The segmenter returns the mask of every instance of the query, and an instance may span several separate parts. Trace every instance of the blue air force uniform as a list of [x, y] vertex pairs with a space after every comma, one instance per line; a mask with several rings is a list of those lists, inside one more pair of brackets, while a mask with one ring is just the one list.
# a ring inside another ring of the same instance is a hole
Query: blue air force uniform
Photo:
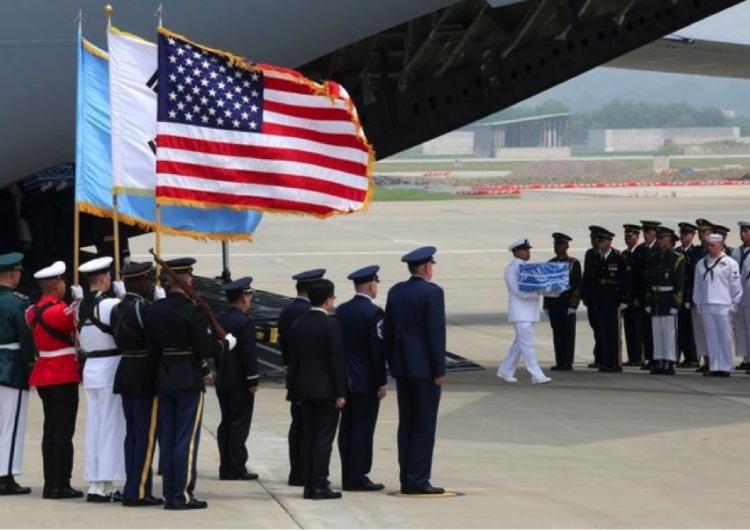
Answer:
[[[446, 330], [444, 292], [439, 286], [418, 275], [413, 275], [409, 280], [395, 284], [388, 293], [384, 325], [384, 350], [391, 374], [397, 382], [399, 418], [398, 437], [398, 447], [401, 489], [402, 493], [433, 493], [442, 492], [442, 488], [433, 488], [430, 481], [441, 388], [434, 380], [445, 376]], [[431, 262], [435, 247], [422, 247], [407, 254], [401, 259], [412, 267]]]
[[[246, 444], [250, 431], [253, 413], [255, 396], [251, 389], [255, 389], [259, 382], [255, 323], [246, 312], [235, 306], [231, 306], [226, 312], [217, 315], [217, 320], [224, 330], [237, 338], [237, 346], [230, 351], [225, 353], [217, 363], [217, 375], [215, 386], [221, 412], [221, 421], [217, 430], [217, 440], [220, 457], [219, 476], [221, 480], [248, 480], [257, 479], [257, 474], [249, 472], [246, 466], [248, 455]], [[222, 290], [226, 292], [230, 303], [245, 294], [252, 294], [251, 284], [252, 278], [244, 277], [223, 286]]]
[[[197, 461], [205, 388], [204, 377], [210, 373], [207, 364], [208, 359], [217, 358], [228, 349], [227, 342], [214, 337], [206, 313], [182, 292], [170, 291], [165, 298], [154, 303], [146, 316], [145, 332], [146, 346], [150, 357], [156, 364], [156, 380], [160, 405], [160, 429], [159, 442], [165, 509], [183, 509], [204, 508], [208, 505], [202, 501], [197, 501], [193, 495], [197, 477]], [[190, 273], [195, 260], [190, 257], [166, 262], [179, 274]]]
[[[373, 457], [373, 442], [380, 404], [379, 390], [386, 386], [387, 378], [382, 346], [382, 330], [384, 311], [373, 303], [368, 294], [357, 292], [353, 298], [337, 307], [335, 316], [341, 323], [346, 364], [347, 386], [346, 404], [343, 408], [338, 440], [342, 469], [342, 485], [344, 490], [376, 490], [384, 488], [381, 484], [375, 484], [366, 476], [371, 472]], [[369, 266], [351, 273], [348, 277], [356, 286], [378, 281], [379, 266]]]

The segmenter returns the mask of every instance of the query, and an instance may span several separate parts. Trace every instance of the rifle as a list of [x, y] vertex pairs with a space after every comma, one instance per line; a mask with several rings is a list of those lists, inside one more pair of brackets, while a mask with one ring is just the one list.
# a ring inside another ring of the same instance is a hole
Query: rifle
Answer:
[[227, 333], [218, 322], [210, 308], [202, 299], [198, 293], [186, 282], [165, 262], [157, 256], [153, 249], [148, 249], [155, 261], [181, 289], [181, 290], [203, 310], [216, 336], [221, 340], [225, 338]]

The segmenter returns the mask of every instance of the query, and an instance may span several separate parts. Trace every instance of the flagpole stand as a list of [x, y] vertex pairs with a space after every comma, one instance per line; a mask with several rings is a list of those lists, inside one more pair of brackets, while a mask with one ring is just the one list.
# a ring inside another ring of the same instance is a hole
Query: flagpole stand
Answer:
[[229, 266], [229, 245], [227, 241], [222, 241], [222, 263], [223, 269], [220, 277], [225, 283], [231, 282], [231, 272]]

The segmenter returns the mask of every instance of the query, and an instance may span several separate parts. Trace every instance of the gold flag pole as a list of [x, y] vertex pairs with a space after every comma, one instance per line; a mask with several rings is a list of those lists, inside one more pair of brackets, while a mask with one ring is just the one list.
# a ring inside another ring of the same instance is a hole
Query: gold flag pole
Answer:
[[[155, 220], [156, 224], [155, 233], [155, 240], [156, 256], [162, 256], [161, 241], [161, 208], [156, 195], [156, 190], [154, 190], [155, 200]], [[167, 12], [163, 8], [162, 4], [159, 5], [154, 15], [158, 18], [158, 27], [163, 28], [163, 20]], [[158, 259], [156, 265], [156, 284], [160, 286], [161, 270], [161, 266]]]
[[[119, 221], [118, 208], [118, 197], [116, 189], [116, 186], [113, 186], [114, 191], [112, 195], [113, 214], [112, 217], [113, 226], [114, 262], [114, 269], [115, 279], [119, 279], [121, 262], [120, 249]], [[107, 18], [107, 28], [111, 28], [112, 24], [113, 6], [108, 4], [104, 7], [104, 11]]]
[[[78, 269], [79, 265], [80, 241], [80, 205], [78, 199], [75, 200], [74, 217], [74, 273], [73, 282], [76, 286], [79, 281], [79, 277]], [[82, 27], [83, 19], [82, 10], [80, 10], [76, 20], [78, 31], [78, 41], [80, 46], [82, 38]], [[81, 90], [79, 86], [77, 90]]]

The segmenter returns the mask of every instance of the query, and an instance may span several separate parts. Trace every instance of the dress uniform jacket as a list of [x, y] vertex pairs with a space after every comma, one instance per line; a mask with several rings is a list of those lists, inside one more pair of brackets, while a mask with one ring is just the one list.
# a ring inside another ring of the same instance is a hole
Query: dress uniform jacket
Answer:
[[35, 358], [35, 349], [31, 332], [23, 316], [30, 304], [27, 297], [14, 291], [8, 287], [0, 286], [0, 385], [16, 389], [29, 390], [28, 382], [32, 364]]
[[505, 279], [506, 285], [509, 291], [508, 295], [508, 321], [512, 323], [517, 322], [538, 322], [540, 318], [539, 313], [539, 293], [535, 292], [527, 292], [521, 291], [519, 287], [522, 265], [526, 264], [525, 260], [514, 258], [507, 266], [505, 272]]
[[598, 250], [594, 248], [588, 248], [584, 257], [581, 287], [581, 299], [584, 305], [587, 309], [587, 319], [592, 330], [594, 338], [594, 346], [593, 350], [594, 364], [597, 365], [601, 363], [601, 354], [600, 341], [598, 335], [597, 313], [594, 302], [595, 284], [595, 276], [594, 271], [599, 255]]
[[128, 293], [119, 305], [113, 308], [111, 316], [111, 324], [115, 341], [119, 350], [123, 354], [115, 376], [114, 393], [145, 397], [150, 397], [156, 395], [155, 378], [155, 360], [150, 360], [146, 349], [144, 333], [144, 325], [151, 302], [134, 293]]
[[597, 309], [607, 309], [616, 308], [623, 304], [631, 304], [632, 275], [628, 263], [617, 249], [611, 249], [606, 258], [600, 255], [595, 259], [593, 279], [595, 286], [593, 298], [593, 302]]
[[569, 264], [569, 282], [570, 288], [562, 293], [557, 297], [543, 297], [543, 307], [548, 313], [553, 332], [553, 339], [555, 352], [556, 366], [563, 369], [572, 367], [575, 353], [576, 313], [569, 314], [569, 310], [577, 310], [581, 300], [581, 288], [582, 278], [581, 263], [575, 258], [569, 256], [564, 258], [554, 257], [549, 262], [565, 262]]
[[750, 247], [741, 246], [734, 249], [731, 256], [738, 264], [739, 271], [743, 290], [742, 298], [737, 312], [734, 316], [735, 339], [735, 354], [746, 362], [750, 359], [750, 251]]
[[232, 307], [225, 312], [217, 316], [217, 320], [225, 331], [234, 335], [238, 342], [234, 349], [225, 353], [217, 363], [217, 376], [215, 385], [217, 389], [233, 390], [238, 389], [246, 390], [250, 387], [257, 387], [259, 380], [256, 340], [256, 328], [252, 319], [245, 313], [238, 308]]
[[685, 260], [683, 256], [670, 248], [665, 252], [656, 252], [649, 257], [646, 305], [650, 308], [650, 316], [665, 316], [676, 313], [682, 305], [685, 280]]
[[[307, 313], [312, 306], [307, 298], [297, 297], [284, 308], [280, 314], [278, 320], [279, 343], [282, 355], [282, 362], [287, 368], [290, 364], [290, 358], [291, 356], [289, 342], [293, 325], [299, 318]], [[289, 374], [287, 372], [287, 389], [289, 393], [290, 387]], [[288, 394], [287, 399], [290, 399]]]
[[32, 331], [35, 344], [39, 352], [39, 356], [30, 375], [29, 385], [37, 387], [81, 382], [79, 365], [71, 334], [76, 329], [75, 312], [64, 301], [51, 296], [46, 295], [41, 297], [38, 303], [30, 307], [26, 313], [26, 320]]

